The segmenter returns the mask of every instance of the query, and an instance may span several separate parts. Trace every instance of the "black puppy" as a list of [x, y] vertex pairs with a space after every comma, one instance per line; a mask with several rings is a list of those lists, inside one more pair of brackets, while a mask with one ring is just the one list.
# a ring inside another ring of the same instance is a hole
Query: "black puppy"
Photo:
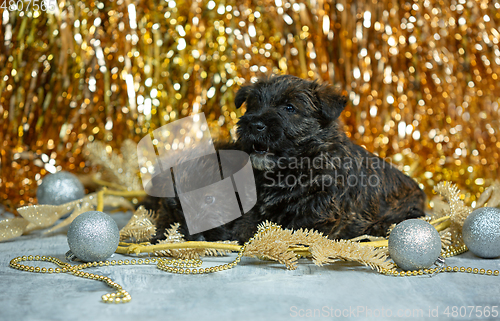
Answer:
[[[306, 228], [318, 230], [333, 239], [354, 237], [365, 234], [383, 236], [390, 225], [409, 218], [424, 216], [425, 195], [415, 182], [385, 161], [352, 142], [340, 128], [337, 120], [346, 103], [346, 98], [340, 95], [330, 85], [324, 85], [287, 75], [259, 79], [256, 83], [241, 88], [237, 93], [235, 103], [237, 108], [246, 103], [247, 110], [238, 123], [238, 140], [235, 144], [227, 143], [219, 149], [240, 149], [249, 154], [253, 165], [257, 192], [257, 204], [247, 213], [232, 222], [196, 235], [190, 235], [183, 230], [188, 239], [204, 239], [208, 240], [233, 239], [243, 243], [254, 234], [259, 223], [268, 220], [290, 229]], [[158, 211], [160, 215], [156, 239], [162, 239], [165, 228], [176, 222], [185, 224], [179, 202], [174, 199], [161, 199], [149, 198], [146, 202], [149, 207]]]

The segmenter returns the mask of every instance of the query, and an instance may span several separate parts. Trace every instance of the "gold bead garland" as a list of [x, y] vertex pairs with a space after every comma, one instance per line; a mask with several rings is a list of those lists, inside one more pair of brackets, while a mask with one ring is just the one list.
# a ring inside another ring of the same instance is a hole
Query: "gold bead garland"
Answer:
[[[379, 272], [386, 275], [399, 276], [414, 276], [428, 274], [433, 275], [437, 273], [446, 272], [456, 272], [480, 274], [499, 276], [500, 272], [499, 270], [490, 270], [480, 269], [468, 267], [456, 267], [447, 266], [445, 267], [439, 267], [427, 269], [423, 269], [408, 271], [399, 271], [395, 269], [384, 269]], [[441, 257], [446, 258], [454, 256], [459, 255], [468, 251], [466, 245], [463, 245], [455, 247], [450, 247], [448, 250], [441, 253]]]
[[[100, 281], [115, 289], [117, 292], [105, 294], [101, 297], [104, 303], [128, 303], [131, 299], [131, 295], [118, 284], [112, 281], [109, 277], [80, 271], [87, 268], [100, 266], [133, 265], [140, 265], [157, 264], [157, 268], [167, 272], [179, 274], [196, 274], [211, 273], [230, 269], [236, 266], [240, 261], [243, 252], [241, 250], [236, 259], [230, 263], [208, 268], [192, 269], [188, 269], [194, 267], [200, 267], [203, 262], [198, 259], [161, 259], [153, 258], [147, 259], [117, 260], [93, 262], [84, 263], [77, 265], [73, 265], [63, 262], [58, 258], [47, 256], [32, 255], [19, 257], [15, 258], [10, 261], [10, 267], [23, 271], [38, 273], [70, 273], [76, 276]], [[49, 268], [19, 264], [25, 261], [44, 261], [56, 264], [60, 268]]]
[[433, 275], [438, 273], [447, 272], [454, 272], [469, 273], [485, 275], [492, 276], [499, 276], [500, 272], [499, 270], [495, 270], [487, 269], [489, 270], [468, 267], [449, 266], [441, 268], [441, 267], [423, 269], [408, 271], [399, 271], [395, 269], [389, 270], [390, 269], [385, 269], [380, 272], [382, 274], [396, 276], [406, 276], [429, 275]]
[[[101, 297], [104, 303], [126, 303], [131, 301], [131, 296], [122, 286], [112, 281], [109, 277], [80, 271], [87, 268], [100, 266], [133, 265], [140, 265], [157, 264], [157, 268], [164, 271], [177, 274], [197, 274], [212, 273], [230, 269], [236, 266], [240, 261], [245, 247], [253, 238], [242, 247], [235, 260], [230, 263], [207, 268], [200, 268], [203, 262], [198, 259], [163, 259], [151, 258], [147, 259], [117, 260], [93, 262], [84, 263], [77, 265], [73, 265], [63, 262], [58, 258], [47, 256], [32, 255], [19, 257], [15, 258], [10, 261], [10, 267], [24, 271], [38, 273], [70, 273], [79, 277], [100, 281], [115, 289], [116, 292], [106, 294]], [[379, 272], [384, 275], [395, 276], [410, 276], [433, 275], [437, 273], [448, 272], [453, 272], [470, 273], [491, 276], [499, 276], [499, 270], [488, 270], [469, 267], [448, 266], [408, 271], [398, 271], [395, 269], [383, 269]], [[59, 268], [52, 268], [38, 267], [20, 264], [25, 261], [44, 261], [53, 263], [59, 266]], [[466, 251], [466, 246], [461, 247], [447, 252], [443, 255], [447, 257], [460, 254]]]
[[442, 252], [441, 256], [445, 258], [454, 256], [459, 255], [468, 251], [468, 249], [466, 245], [464, 243], [463, 245], [455, 247], [451, 247], [447, 250], [443, 252]]
[[[122, 286], [112, 281], [109, 277], [81, 271], [80, 270], [91, 267], [128, 264], [129, 260], [121, 261], [123, 260], [115, 261], [104, 261], [80, 264], [78, 265], [73, 265], [63, 262], [59, 259], [54, 257], [37, 255], [35, 256], [30, 255], [15, 258], [10, 261], [10, 267], [20, 270], [25, 271], [39, 273], [70, 273], [76, 276], [95, 280], [103, 282], [117, 291], [115, 292], [106, 294], [101, 297], [104, 303], [128, 303], [131, 299], [130, 294], [122, 288]], [[56, 264], [59, 268], [43, 268], [21, 264], [19, 263], [25, 261], [44, 261]], [[138, 263], [142, 265], [143, 260], [138, 260], [142, 263]], [[155, 259], [147, 261], [153, 261]]]
[[[102, 296], [103, 303], [126, 303], [131, 301], [131, 296], [122, 286], [114, 282], [108, 277], [86, 272], [79, 271], [87, 268], [101, 266], [130, 265], [157, 264], [157, 268], [167, 272], [179, 274], [200, 274], [217, 272], [230, 269], [236, 266], [240, 261], [247, 244], [255, 238], [252, 238], [241, 247], [235, 260], [230, 263], [207, 268], [200, 268], [203, 262], [198, 259], [161, 259], [153, 258], [147, 259], [117, 260], [93, 262], [84, 263], [77, 265], [73, 265], [63, 262], [58, 258], [47, 256], [32, 255], [19, 257], [15, 258], [10, 261], [10, 267], [24, 271], [38, 273], [70, 273], [76, 276], [100, 281], [115, 289], [118, 292], [109, 293]], [[44, 268], [20, 264], [25, 261], [45, 261], [53, 263], [59, 266], [59, 268]], [[267, 230], [263, 229], [256, 234]]]

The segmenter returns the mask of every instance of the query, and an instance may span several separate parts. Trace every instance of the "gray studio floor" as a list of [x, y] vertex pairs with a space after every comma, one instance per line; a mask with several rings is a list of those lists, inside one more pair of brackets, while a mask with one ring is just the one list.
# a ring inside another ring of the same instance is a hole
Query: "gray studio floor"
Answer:
[[[500, 277], [458, 273], [444, 273], [433, 276], [403, 277], [387, 277], [358, 264], [344, 263], [318, 267], [306, 259], [300, 259], [297, 270], [289, 271], [283, 266], [277, 263], [245, 257], [235, 269], [206, 275], [181, 275], [165, 273], [154, 266], [121, 266], [92, 268], [84, 271], [105, 275], [124, 287], [132, 295], [132, 301], [126, 304], [110, 305], [101, 302], [100, 297], [111, 290], [101, 282], [80, 278], [66, 274], [37, 274], [15, 270], [9, 267], [9, 261], [15, 257], [25, 255], [47, 255], [64, 259], [64, 253], [69, 250], [64, 233], [42, 238], [36, 234], [0, 243], [0, 320], [229, 320], [341, 319], [366, 320], [387, 320], [390, 315], [393, 319], [436, 320], [446, 319], [473, 320], [500, 319], [500, 315], [495, 316], [494, 310], [500, 312]], [[489, 269], [500, 269], [500, 260], [481, 260], [468, 252], [458, 257], [447, 259], [449, 265], [468, 266]], [[205, 258], [206, 266], [230, 262], [232, 257]], [[127, 214], [112, 214], [122, 227], [127, 218]], [[490, 311], [489, 317], [485, 317], [485, 309]], [[114, 260], [125, 256], [114, 255]], [[37, 262], [47, 267], [51, 265]]]

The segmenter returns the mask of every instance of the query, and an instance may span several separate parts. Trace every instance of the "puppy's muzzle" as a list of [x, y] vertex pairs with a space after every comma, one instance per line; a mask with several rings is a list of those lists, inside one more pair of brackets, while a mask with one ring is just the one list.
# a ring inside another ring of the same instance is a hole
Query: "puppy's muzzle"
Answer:
[[266, 129], [267, 127], [263, 122], [259, 121], [250, 125], [252, 130], [254, 134], [258, 134], [263, 133]]

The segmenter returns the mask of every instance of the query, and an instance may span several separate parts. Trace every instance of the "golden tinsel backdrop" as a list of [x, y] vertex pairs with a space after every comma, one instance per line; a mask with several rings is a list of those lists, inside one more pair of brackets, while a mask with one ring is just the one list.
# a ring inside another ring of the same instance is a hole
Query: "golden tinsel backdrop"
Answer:
[[36, 188], [45, 174], [62, 169], [78, 174], [90, 173], [94, 170], [82, 154], [85, 143], [95, 141], [105, 142], [109, 153], [118, 150], [127, 137], [137, 141], [153, 129], [192, 113], [205, 112], [213, 137], [234, 138], [234, 127], [243, 110], [234, 110], [233, 101], [235, 91], [254, 77], [276, 73], [285, 73], [332, 83], [342, 89], [351, 100], [342, 116], [347, 134], [371, 151], [387, 158], [417, 180], [429, 195], [438, 181], [451, 180], [467, 193], [461, 196], [472, 203], [498, 175], [500, 99], [500, 2], [455, 0], [394, 1], [248, 0], [87, 1], [59, 0], [53, 11], [16, 8], [0, 9], [0, 202], [10, 209], [36, 202]]

